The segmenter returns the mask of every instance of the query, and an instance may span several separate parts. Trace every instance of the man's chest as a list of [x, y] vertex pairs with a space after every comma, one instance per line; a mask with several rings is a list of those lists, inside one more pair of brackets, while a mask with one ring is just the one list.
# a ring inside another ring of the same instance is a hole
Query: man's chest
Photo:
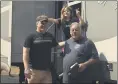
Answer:
[[48, 36], [37, 36], [33, 38], [33, 44], [51, 44], [52, 42], [52, 38]]
[[75, 43], [71, 45], [70, 44], [70, 49], [74, 51], [83, 51], [85, 47], [86, 46], [82, 43], [83, 44]]
[[85, 44], [83, 43], [78, 43], [72, 42], [74, 43], [69, 43], [69, 45], [66, 45], [66, 53], [69, 53], [67, 54], [72, 53], [84, 53], [85, 48]]

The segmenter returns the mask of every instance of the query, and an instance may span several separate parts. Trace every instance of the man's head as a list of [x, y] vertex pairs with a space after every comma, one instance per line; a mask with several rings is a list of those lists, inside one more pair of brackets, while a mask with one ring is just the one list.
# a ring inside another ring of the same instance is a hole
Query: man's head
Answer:
[[45, 27], [48, 21], [48, 17], [44, 15], [40, 15], [42, 16], [38, 16], [36, 19], [36, 21], [37, 31], [42, 32], [46, 31], [45, 30]]
[[81, 37], [81, 24], [76, 22], [75, 22], [71, 24], [70, 27], [70, 33], [72, 38], [76, 40], [80, 39], [78, 38]]

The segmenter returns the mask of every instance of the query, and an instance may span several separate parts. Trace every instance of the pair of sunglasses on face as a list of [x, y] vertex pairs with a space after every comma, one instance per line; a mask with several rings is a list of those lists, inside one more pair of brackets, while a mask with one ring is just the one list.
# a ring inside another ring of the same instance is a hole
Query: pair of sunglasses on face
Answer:
[[46, 20], [40, 21], [41, 23], [41, 24], [45, 25], [48, 21]]

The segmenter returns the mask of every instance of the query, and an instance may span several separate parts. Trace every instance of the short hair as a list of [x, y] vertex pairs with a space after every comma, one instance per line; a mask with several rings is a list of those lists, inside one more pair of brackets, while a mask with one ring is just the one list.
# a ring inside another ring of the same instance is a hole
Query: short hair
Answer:
[[79, 29], [81, 33], [81, 27], [82, 27], [80, 23], [76, 22], [74, 22], [70, 25], [70, 29], [73, 25], [76, 25]]
[[45, 15], [39, 15], [41, 16], [37, 16], [36, 21], [41, 21], [45, 20], [48, 21], [48, 17]]
[[39, 15], [41, 16], [37, 16], [36, 20], [36, 24], [40, 21], [47, 21], [48, 23], [48, 17], [45, 15]]

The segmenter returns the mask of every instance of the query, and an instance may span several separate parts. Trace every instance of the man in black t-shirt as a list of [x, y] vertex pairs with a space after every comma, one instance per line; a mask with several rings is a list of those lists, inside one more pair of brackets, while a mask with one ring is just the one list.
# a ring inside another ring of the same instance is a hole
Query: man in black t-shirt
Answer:
[[56, 47], [57, 45], [62, 46], [64, 45], [64, 42], [61, 42], [58, 44], [55, 39], [52, 35], [53, 34], [51, 34], [47, 32], [45, 32], [45, 27], [48, 21], [48, 17], [44, 15], [40, 15], [42, 16], [38, 16], [36, 20], [37, 20], [36, 24], [37, 28], [35, 33], [30, 34], [25, 40], [23, 48], [23, 60], [25, 71], [25, 75], [28, 81], [28, 83], [52, 83], [52, 79], [50, 70], [51, 66], [51, 49], [52, 47]]

